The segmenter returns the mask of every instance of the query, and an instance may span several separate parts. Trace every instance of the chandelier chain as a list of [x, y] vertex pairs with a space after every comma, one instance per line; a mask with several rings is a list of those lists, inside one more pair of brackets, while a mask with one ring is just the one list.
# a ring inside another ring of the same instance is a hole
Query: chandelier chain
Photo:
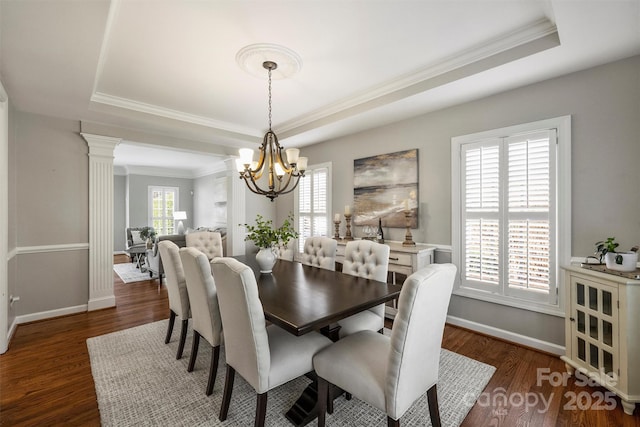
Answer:
[[272, 69], [268, 67], [268, 111], [269, 131], [273, 130], [272, 129]]

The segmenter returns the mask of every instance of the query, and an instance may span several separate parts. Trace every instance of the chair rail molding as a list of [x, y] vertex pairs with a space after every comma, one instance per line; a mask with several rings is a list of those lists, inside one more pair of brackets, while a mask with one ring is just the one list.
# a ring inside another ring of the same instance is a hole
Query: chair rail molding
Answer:
[[81, 133], [89, 148], [89, 292], [88, 311], [116, 306], [113, 284], [113, 214], [114, 198], [113, 169], [114, 149], [121, 142], [121, 138]]

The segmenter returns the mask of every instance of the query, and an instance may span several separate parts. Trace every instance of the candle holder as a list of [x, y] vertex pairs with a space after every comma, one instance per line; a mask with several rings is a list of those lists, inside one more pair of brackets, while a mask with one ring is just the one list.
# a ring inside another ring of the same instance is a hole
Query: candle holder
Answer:
[[412, 212], [409, 210], [405, 210], [404, 213], [406, 221], [406, 230], [405, 239], [403, 243], [402, 242], [402, 246], [416, 246], [416, 243], [412, 240], [411, 227], [411, 222]]
[[347, 214], [345, 213], [344, 215], [346, 223], [346, 231], [345, 235], [344, 240], [354, 240], [354, 239], [351, 233], [351, 219], [352, 215], [351, 214]]
[[333, 238], [336, 240], [340, 240], [339, 231], [341, 221], [339, 220], [335, 221], [334, 219], [335, 229], [335, 234]]

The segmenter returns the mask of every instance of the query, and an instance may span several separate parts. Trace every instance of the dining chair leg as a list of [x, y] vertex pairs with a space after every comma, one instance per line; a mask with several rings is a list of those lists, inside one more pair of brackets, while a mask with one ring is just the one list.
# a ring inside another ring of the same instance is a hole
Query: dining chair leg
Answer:
[[189, 363], [188, 368], [188, 372], [192, 372], [194, 369], [195, 364], [199, 345], [200, 335], [197, 331], [194, 330], [192, 345], [192, 349]]
[[254, 422], [255, 427], [264, 427], [266, 414], [267, 400], [267, 392], [257, 395], [256, 413], [255, 420], [255, 424]]
[[441, 427], [441, 423], [438, 404], [437, 393], [437, 386], [435, 383], [427, 392], [428, 404], [432, 427]]
[[168, 344], [170, 341], [175, 321], [176, 315], [171, 309], [170, 311], [170, 315], [165, 340], [165, 344]]
[[225, 421], [227, 418], [230, 402], [232, 394], [235, 375], [235, 369], [228, 365], [227, 366], [225, 384], [223, 393], [223, 397], [220, 410], [219, 417], [219, 421]]
[[220, 346], [212, 346], [212, 355], [211, 359], [209, 377], [207, 386], [206, 391], [206, 395], [209, 396], [212, 394], [215, 382], [219, 360], [220, 350]]
[[177, 360], [181, 358], [182, 357], [185, 344], [186, 340], [188, 325], [188, 319], [183, 319], [181, 323], [181, 332], [179, 344], [177, 352], [176, 357]]
[[387, 419], [387, 423], [388, 427], [400, 427], [400, 423], [399, 420], [395, 420], [388, 416]]
[[328, 398], [328, 388], [329, 390], [328, 381], [318, 376], [318, 399], [317, 403], [318, 417], [318, 427], [324, 427], [327, 410], [327, 406]]

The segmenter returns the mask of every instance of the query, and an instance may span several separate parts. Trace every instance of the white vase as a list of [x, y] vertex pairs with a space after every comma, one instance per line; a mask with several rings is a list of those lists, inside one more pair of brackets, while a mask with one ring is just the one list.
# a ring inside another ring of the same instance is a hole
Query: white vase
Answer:
[[273, 267], [277, 261], [277, 257], [273, 248], [261, 248], [256, 255], [256, 260], [260, 268], [260, 273], [271, 273]]
[[629, 272], [635, 271], [637, 265], [638, 259], [638, 252], [619, 252], [613, 253], [609, 252], [605, 254], [605, 259], [606, 267], [609, 269], [618, 271]]

